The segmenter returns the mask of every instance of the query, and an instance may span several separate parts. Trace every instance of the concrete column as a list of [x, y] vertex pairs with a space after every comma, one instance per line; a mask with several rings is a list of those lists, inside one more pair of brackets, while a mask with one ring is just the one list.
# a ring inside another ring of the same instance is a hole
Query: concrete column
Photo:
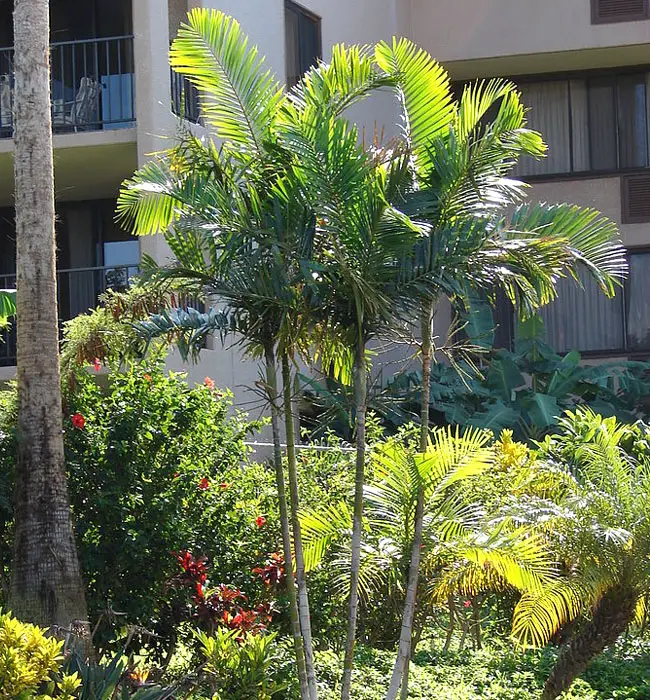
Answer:
[[[142, 166], [149, 158], [151, 154], [169, 147], [170, 139], [175, 135], [176, 119], [171, 111], [170, 71], [168, 58], [169, 48], [169, 24], [167, 0], [135, 0], [133, 7], [134, 50], [135, 70], [138, 166]], [[151, 255], [160, 262], [164, 262], [169, 256], [169, 251], [161, 236], [149, 237], [141, 238], [141, 252]]]

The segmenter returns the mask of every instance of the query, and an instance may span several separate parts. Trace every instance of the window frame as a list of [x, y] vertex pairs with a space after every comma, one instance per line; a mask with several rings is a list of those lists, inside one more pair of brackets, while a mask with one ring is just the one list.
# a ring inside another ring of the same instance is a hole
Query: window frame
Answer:
[[[291, 0], [284, 0], [284, 9], [285, 27], [286, 25], [286, 18], [287, 12], [292, 12], [298, 15], [299, 19], [302, 17], [308, 20], [314, 24], [316, 28], [317, 40], [316, 44], [317, 46], [316, 58], [322, 61], [323, 55], [322, 28], [322, 18], [314, 12]], [[287, 47], [287, 36], [285, 30], [284, 42], [285, 40], [285, 54]], [[285, 79], [287, 83], [288, 87], [293, 87], [288, 83], [289, 76], [285, 74]], [[300, 38], [298, 35], [298, 51], [300, 55]], [[299, 61], [302, 65], [302, 56], [299, 56]]]
[[[617, 293], [622, 295], [622, 318], [624, 347], [616, 349], [582, 350], [576, 348], [560, 351], [550, 345], [560, 355], [565, 355], [569, 352], [577, 350], [583, 358], [629, 357], [638, 360], [650, 360], [650, 348], [637, 350], [630, 348], [628, 334], [629, 323], [628, 319], [629, 311], [631, 279], [629, 275], [623, 282]], [[509, 345], [500, 347], [513, 351], [516, 340], [515, 336], [517, 324], [514, 318], [515, 310], [508, 301], [513, 320], [510, 326]], [[629, 247], [626, 252], [626, 257], [629, 265], [631, 257], [635, 255], [645, 255], [650, 254], [650, 245]], [[493, 305], [492, 310], [495, 321], [497, 313], [506, 314], [502, 307], [500, 312]]]
[[644, 8], [639, 14], [623, 14], [613, 17], [601, 17], [599, 10], [599, 0], [591, 0], [591, 25], [602, 25], [626, 22], [642, 21], [650, 19], [650, 0], [644, 0]]
[[[619, 77], [645, 73], [650, 75], [650, 63], [599, 69], [532, 74], [502, 76], [514, 83], [518, 88], [528, 84], [581, 80], [587, 81], [594, 78]], [[647, 146], [648, 166], [621, 167], [597, 170], [592, 169], [553, 173], [547, 173], [515, 176], [526, 183], [608, 178], [624, 175], [647, 172], [650, 168], [650, 92], [648, 81], [646, 87], [646, 126], [648, 131]], [[569, 134], [569, 146], [573, 155], [573, 136], [571, 128]], [[618, 142], [618, 121], [617, 123], [617, 159], [620, 163], [621, 155]], [[618, 87], [616, 86], [615, 94], [618, 101]], [[569, 101], [568, 109], [571, 114], [571, 105]], [[617, 116], [619, 109], [615, 109]], [[472, 81], [463, 81], [464, 84]]]

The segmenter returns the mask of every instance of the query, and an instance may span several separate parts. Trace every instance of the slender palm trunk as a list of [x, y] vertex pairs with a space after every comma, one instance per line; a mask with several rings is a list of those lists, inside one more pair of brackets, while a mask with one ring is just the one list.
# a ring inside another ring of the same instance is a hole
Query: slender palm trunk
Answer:
[[367, 390], [367, 372], [365, 348], [365, 343], [358, 341], [356, 352], [354, 374], [354, 386], [356, 421], [356, 452], [354, 514], [352, 540], [350, 591], [348, 622], [341, 696], [343, 700], [349, 700], [351, 689], [351, 679], [354, 661], [354, 656], [359, 599], [359, 587], [364, 488], [365, 478]]
[[[396, 700], [398, 689], [402, 687], [402, 698], [408, 697], [408, 681], [413, 633], [413, 624], [417, 602], [417, 592], [422, 542], [425, 492], [424, 484], [419, 483], [414, 520], [414, 531], [408, 581], [398, 653], [385, 700]], [[428, 446], [430, 381], [432, 345], [432, 329], [433, 303], [427, 300], [422, 304], [421, 325], [422, 383], [421, 392], [421, 414], [420, 451], [425, 452]]]
[[272, 345], [268, 345], [265, 349], [266, 373], [266, 388], [271, 407], [271, 422], [273, 438], [274, 459], [284, 553], [286, 582], [289, 601], [289, 607], [291, 624], [301, 696], [301, 700], [310, 700], [309, 690], [306, 669], [304, 647], [299, 617], [293, 563], [291, 541], [291, 534], [284, 476], [280, 428], [280, 413], [279, 398], [275, 352]]
[[300, 507], [295, 444], [295, 433], [293, 409], [292, 380], [288, 354], [282, 353], [282, 370], [284, 401], [284, 408], [291, 514], [295, 560], [295, 574], [298, 592], [298, 608], [300, 627], [303, 639], [305, 660], [310, 700], [317, 700], [318, 692], [315, 670], [308, 591], [305, 574], [305, 568], [300, 524], [298, 515]]
[[596, 605], [592, 618], [563, 649], [558, 658], [544, 687], [540, 700], [554, 700], [570, 687], [573, 682], [587, 667], [590, 661], [603, 651], [606, 647], [614, 643], [633, 620], [637, 598], [635, 591], [621, 586], [609, 590]]
[[84, 637], [86, 651], [90, 651], [88, 615], [69, 506], [64, 458], [55, 259], [54, 198], [49, 62], [49, 0], [15, 0], [14, 25], [15, 62], [15, 201], [17, 244], [17, 311], [18, 457], [16, 480], [14, 550], [11, 583], [10, 606], [17, 618], [50, 627], [58, 635], [67, 634], [66, 629]]

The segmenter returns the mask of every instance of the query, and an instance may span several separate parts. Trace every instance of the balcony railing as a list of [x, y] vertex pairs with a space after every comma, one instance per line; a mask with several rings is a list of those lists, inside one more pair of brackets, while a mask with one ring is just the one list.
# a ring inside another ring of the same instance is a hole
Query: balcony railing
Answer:
[[[57, 281], [59, 316], [61, 324], [83, 313], [97, 305], [99, 295], [109, 289], [122, 290], [128, 287], [132, 279], [138, 272], [138, 266], [121, 266], [117, 267], [95, 267], [57, 270]], [[0, 366], [12, 366], [16, 364], [16, 331], [14, 322], [10, 330], [0, 333]], [[16, 275], [0, 275], [0, 288], [15, 288], [16, 282]]]
[[[134, 125], [135, 115], [135, 92], [133, 46], [133, 36], [120, 36], [108, 38], [52, 43], [50, 52], [51, 68], [52, 120], [54, 133], [61, 133], [126, 128]], [[11, 137], [13, 133], [14, 93], [14, 48], [2, 48], [0, 52], [0, 137]]]
[[186, 78], [173, 70], [171, 70], [171, 94], [172, 112], [182, 118], [194, 123], [202, 123], [201, 116], [199, 93], [196, 87]]

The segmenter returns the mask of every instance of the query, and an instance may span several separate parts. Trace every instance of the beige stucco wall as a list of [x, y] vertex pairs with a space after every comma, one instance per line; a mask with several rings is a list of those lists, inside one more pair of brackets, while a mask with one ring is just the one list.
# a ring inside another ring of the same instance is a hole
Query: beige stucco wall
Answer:
[[442, 61], [462, 61], [492, 57], [579, 51], [586, 49], [603, 49], [608, 47], [633, 46], [650, 42], [650, 21], [624, 22], [611, 24], [591, 25], [590, 0], [410, 0], [412, 38], [433, 53]]

